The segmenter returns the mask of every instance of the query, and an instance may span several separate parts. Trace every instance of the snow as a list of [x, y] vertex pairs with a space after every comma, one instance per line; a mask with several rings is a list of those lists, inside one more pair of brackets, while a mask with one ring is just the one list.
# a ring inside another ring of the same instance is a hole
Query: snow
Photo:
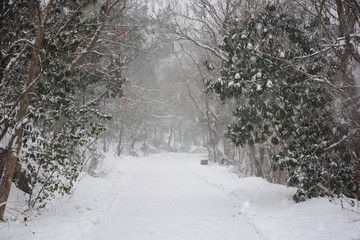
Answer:
[[210, 184], [222, 190], [229, 195], [239, 210], [239, 213], [247, 219], [260, 233], [265, 239], [274, 240], [333, 240], [360, 239], [360, 221], [359, 206], [352, 207], [345, 203], [344, 204], [347, 210], [342, 210], [340, 200], [335, 198], [331, 204], [327, 198], [316, 198], [300, 203], [293, 202], [291, 198], [296, 189], [277, 184], [272, 184], [261, 178], [252, 177], [240, 178], [237, 174], [233, 173], [231, 167], [220, 166], [215, 164], [205, 168], [193, 163], [189, 166], [191, 166], [193, 172]]
[[[125, 157], [120, 159], [115, 157], [113, 153], [107, 153], [103, 169], [99, 169], [98, 173], [104, 175], [104, 177], [95, 178], [85, 174], [81, 176], [81, 181], [75, 184], [75, 188], [72, 194], [60, 199], [60, 197], [47, 204], [46, 209], [41, 211], [40, 216], [26, 211], [26, 205], [24, 196], [13, 185], [11, 189], [9, 200], [20, 199], [17, 203], [8, 205], [5, 216], [9, 218], [8, 222], [4, 223], [0, 223], [0, 239], [13, 240], [32, 239], [36, 240], [55, 239], [79, 239], [82, 234], [98, 223], [103, 217], [107, 215], [119, 194], [126, 190], [127, 184], [136, 168], [140, 165], [142, 159], [133, 157]], [[27, 214], [21, 214], [20, 211], [25, 211]], [[24, 221], [25, 216], [28, 220]]]
[[5, 149], [6, 149], [6, 147], [8, 144], [10, 140], [11, 136], [7, 131], [2, 139], [0, 139], [0, 148]]
[[[23, 203], [19, 202], [8, 207], [6, 214], [11, 220], [0, 224], [0, 238], [12, 240], [23, 239], [77, 239], [81, 240], [102, 239], [187, 239], [191, 240], [226, 239], [265, 239], [269, 240], [306, 239], [360, 239], [360, 224], [352, 220], [360, 218], [359, 214], [341, 210], [338, 200], [331, 204], [327, 198], [317, 198], [296, 205], [290, 198], [296, 189], [269, 183], [263, 179], [254, 177], [241, 178], [233, 172], [232, 168], [213, 164], [205, 166], [199, 163], [206, 156], [202, 154], [184, 154], [167, 153], [138, 158], [130, 157], [115, 158], [113, 153], [107, 153], [103, 168], [97, 172], [103, 177], [94, 178], [84, 174], [81, 181], [77, 183], [74, 192], [64, 199], [58, 199], [52, 202], [37, 216], [27, 213], [28, 222], [23, 221], [24, 216], [20, 213]], [[10, 200], [20, 193], [12, 190]]]
[[42, 7], [46, 7], [49, 3], [49, 0], [41, 0], [40, 2], [42, 6]]
[[256, 29], [259, 33], [260, 32], [262, 31], [263, 25], [260, 23], [258, 23], [256, 27]]
[[217, 81], [218, 82], [222, 85], [224, 85], [222, 78], [218, 78]]
[[15, 62], [17, 58], [15, 57], [16, 58], [12, 58], [7, 65], [5, 69], [5, 72], [9, 70], [14, 62]]
[[118, 239], [118, 235], [125, 239], [194, 239], [238, 239], [241, 235], [247, 239], [262, 239], [250, 225], [241, 216], [237, 216], [236, 210], [227, 196], [220, 190], [209, 185], [194, 174], [187, 167], [187, 161], [194, 161], [199, 164], [199, 155], [179, 154], [162, 154], [152, 156], [144, 159], [143, 164], [130, 184], [128, 192], [122, 197], [118, 199], [117, 203], [105, 221], [84, 236], [83, 239]]

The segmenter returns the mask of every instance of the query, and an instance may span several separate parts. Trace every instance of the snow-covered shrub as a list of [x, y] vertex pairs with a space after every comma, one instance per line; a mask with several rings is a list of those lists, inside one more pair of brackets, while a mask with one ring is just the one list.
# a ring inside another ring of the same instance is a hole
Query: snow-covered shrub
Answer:
[[222, 77], [210, 85], [210, 89], [216, 91], [223, 100], [232, 98], [236, 99], [238, 105], [234, 111], [235, 120], [228, 128], [227, 137], [240, 146], [266, 143], [270, 142], [279, 149], [273, 155], [273, 170], [286, 169], [291, 173], [287, 183], [300, 189], [294, 196], [294, 201], [302, 201], [311, 197], [327, 195], [332, 196], [342, 194], [355, 198], [360, 186], [356, 181], [356, 170], [354, 164], [350, 159], [349, 149], [341, 139], [347, 136], [348, 126], [335, 118], [334, 109], [334, 101], [332, 93], [326, 82], [337, 74], [341, 70], [339, 61], [333, 52], [323, 52], [322, 33], [317, 18], [310, 15], [304, 10], [289, 7], [279, 8], [273, 5], [268, 5], [264, 10], [253, 17], [241, 20], [237, 16], [233, 17], [229, 24], [229, 33], [224, 36], [223, 50], [228, 53], [228, 58], [221, 71]]

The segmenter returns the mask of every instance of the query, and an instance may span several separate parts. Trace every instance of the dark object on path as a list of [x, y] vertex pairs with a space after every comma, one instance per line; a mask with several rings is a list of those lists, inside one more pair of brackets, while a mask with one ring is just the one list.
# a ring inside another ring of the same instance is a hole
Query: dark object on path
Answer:
[[203, 165], [208, 165], [208, 160], [201, 160], [200, 164]]

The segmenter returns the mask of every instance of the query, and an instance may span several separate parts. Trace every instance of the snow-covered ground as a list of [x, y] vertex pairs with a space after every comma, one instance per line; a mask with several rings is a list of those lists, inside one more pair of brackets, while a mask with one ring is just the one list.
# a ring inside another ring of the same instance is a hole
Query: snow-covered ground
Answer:
[[255, 230], [243, 217], [236, 214], [236, 210], [227, 195], [219, 189], [215, 188], [196, 176], [187, 166], [188, 161], [199, 163], [199, 156], [186, 154], [162, 154], [145, 158], [129, 185], [128, 191], [119, 198], [107, 218], [91, 231], [84, 235], [82, 239], [86, 240], [109, 239], [143, 240], [148, 239], [158, 240], [163, 239], [182, 240], [180, 239], [199, 240], [222, 239], [237, 240], [241, 236], [245, 239], [262, 239]]
[[[0, 224], [0, 239], [60, 239], [88, 240], [95, 239], [112, 239], [137, 240], [149, 239], [170, 240], [175, 239], [202, 240], [217, 239], [221, 240], [242, 239], [246, 240], [257, 239], [279, 240], [302, 239], [331, 240], [360, 239], [360, 215], [350, 211], [343, 211], [337, 200], [337, 204], [331, 203], [325, 198], [314, 199], [298, 204], [292, 203], [291, 196], [295, 189], [279, 185], [271, 184], [260, 178], [240, 178], [227, 167], [216, 165], [200, 166], [201, 154], [159, 154], [138, 158], [128, 157], [118, 158], [109, 152], [105, 160], [104, 170], [107, 174], [100, 178], [94, 178], [87, 175], [79, 182], [71, 195], [63, 199], [54, 201], [38, 216], [28, 216], [28, 220], [24, 223], [22, 214], [16, 211], [23, 208], [20, 203], [10, 206], [6, 216], [13, 220]], [[12, 197], [19, 193], [13, 190]]]
[[214, 187], [221, 189], [230, 197], [238, 210], [238, 214], [244, 216], [247, 220], [265, 239], [274, 240], [360, 240], [360, 210], [359, 205], [352, 207], [343, 201], [343, 206], [349, 210], [342, 210], [340, 199], [334, 199], [331, 204], [328, 198], [314, 198], [302, 203], [296, 203], [292, 201], [292, 196], [296, 189], [276, 184], [272, 184], [263, 179], [254, 177], [243, 178], [239, 178], [237, 174], [231, 172], [231, 168], [215, 164], [207, 167], [199, 166], [195, 161], [188, 164], [194, 173]]
[[[97, 225], [102, 219], [108, 215], [117, 199], [120, 195], [126, 192], [128, 184], [134, 172], [141, 164], [142, 158], [129, 157], [117, 158], [110, 152], [105, 155], [104, 166], [98, 171], [105, 176], [96, 178], [85, 174], [81, 177], [81, 181], [77, 182], [72, 192], [72, 194], [52, 201], [47, 205], [45, 210], [41, 210], [41, 214], [37, 216], [28, 211], [25, 215], [17, 211], [22, 211], [27, 208], [21, 200], [23, 195], [18, 191], [12, 191], [16, 188], [13, 185], [9, 200], [20, 199], [16, 204], [9, 204], [4, 216], [10, 219], [7, 223], [0, 223], [0, 240], [10, 239], [19, 240], [35, 239], [38, 240], [47, 240], [52, 239], [57, 240], [76, 240], [81, 238], [84, 232], [90, 231], [88, 230]], [[24, 223], [24, 217], [28, 220]]]

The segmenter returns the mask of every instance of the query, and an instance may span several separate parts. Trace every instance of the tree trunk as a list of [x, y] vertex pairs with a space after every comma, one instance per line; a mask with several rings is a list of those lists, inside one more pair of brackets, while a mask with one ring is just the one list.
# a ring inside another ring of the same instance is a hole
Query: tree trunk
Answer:
[[173, 151], [176, 152], [176, 135], [177, 137], [176, 132], [176, 128], [173, 133]]
[[[27, 82], [25, 88], [25, 93], [21, 96], [19, 109], [16, 118], [16, 126], [18, 126], [10, 140], [8, 145], [6, 149], [5, 159], [1, 160], [5, 162], [5, 167], [3, 176], [1, 180], [0, 187], [0, 203], [7, 201], [9, 194], [14, 173], [16, 167], [17, 157], [19, 154], [22, 147], [22, 141], [24, 129], [26, 125], [26, 121], [25, 120], [29, 106], [29, 103], [34, 86], [33, 85], [34, 81], [38, 78], [41, 70], [39, 61], [40, 57], [40, 48], [42, 48], [45, 31], [45, 23], [42, 22], [44, 14], [43, 14], [42, 10], [40, 10], [38, 27], [36, 31], [36, 36], [32, 51], [32, 56], [29, 68], [29, 74]], [[5, 205], [0, 207], [0, 220], [4, 220]], [[14, 154], [12, 149], [16, 149], [15, 150]], [[41, 8], [39, 5], [39, 10]]]
[[[355, 172], [355, 178], [359, 187], [360, 185], [360, 134], [358, 130], [360, 119], [360, 112], [358, 108], [359, 98], [357, 90], [357, 83], [352, 71], [352, 60], [354, 60], [360, 65], [360, 54], [352, 42], [351, 34], [354, 34], [356, 24], [359, 20], [360, 4], [355, 0], [336, 0], [338, 19], [339, 17], [339, 37], [345, 37], [345, 51], [340, 53], [340, 57], [343, 65], [343, 75], [339, 84], [347, 86], [345, 90], [346, 94], [343, 101], [347, 103], [343, 105], [343, 112], [347, 115], [344, 117], [350, 120], [350, 125], [349, 123], [350, 130], [354, 130], [354, 134], [349, 140], [347, 146], [350, 153]], [[360, 189], [357, 195], [357, 199], [360, 200]]]
[[174, 122], [172, 122], [170, 130], [170, 135], [169, 133], [168, 141], [167, 146], [168, 144], [168, 149], [171, 150], [171, 141], [173, 134], [173, 130], [174, 132], [173, 128]]
[[117, 155], [120, 156], [121, 154], [122, 148], [122, 144], [123, 128], [123, 124], [122, 122], [121, 127], [119, 133], [119, 138], [117, 148]]
[[259, 174], [263, 175], [260, 177], [265, 177], [265, 173], [267, 176], [268, 174], [264, 172], [263, 167], [264, 167], [265, 157], [265, 147], [261, 147], [259, 150], [259, 165], [260, 165], [259, 167], [261, 172]]
[[6, 153], [5, 149], [0, 148], [0, 179], [2, 179], [2, 175], [3, 177], [6, 161]]
[[104, 131], [102, 139], [103, 141], [103, 151], [106, 152], [108, 151], [106, 137], [106, 135]]
[[208, 98], [209, 97], [205, 96], [205, 101], [206, 109], [205, 114], [206, 112], [206, 116], [208, 131], [210, 140], [212, 149], [212, 156], [215, 161], [217, 161], [217, 157], [215, 143], [212, 131], [211, 124], [210, 113], [209, 115], [210, 108], [208, 104]]
[[[6, 158], [5, 171], [1, 182], [0, 189], [0, 203], [7, 202], [8, 198], [10, 192], [11, 184], [14, 172], [15, 172], [17, 158], [15, 156], [14, 157], [10, 151], [6, 151]], [[7, 205], [4, 205], [0, 207], [0, 220], [4, 221], [4, 216], [5, 206]]]
[[[248, 146], [248, 156], [246, 170], [246, 176], [252, 176], [254, 175], [254, 163], [255, 159], [254, 161], [255, 156], [254, 151], [252, 151], [250, 150], [250, 146]], [[248, 174], [249, 171], [249, 175]]]
[[264, 177], [264, 176], [261, 164], [259, 160], [258, 160], [256, 156], [256, 152], [255, 145], [251, 145], [249, 146], [250, 154], [250, 161], [253, 162], [255, 169], [255, 176], [258, 177]]
[[128, 99], [126, 94], [127, 94], [129, 88], [126, 83], [123, 86], [123, 92], [124, 94], [122, 98], [121, 113], [121, 123], [119, 131], [119, 136], [117, 148], [117, 155], [120, 156], [123, 148], [123, 138], [125, 126], [125, 119], [127, 112], [127, 103]]

